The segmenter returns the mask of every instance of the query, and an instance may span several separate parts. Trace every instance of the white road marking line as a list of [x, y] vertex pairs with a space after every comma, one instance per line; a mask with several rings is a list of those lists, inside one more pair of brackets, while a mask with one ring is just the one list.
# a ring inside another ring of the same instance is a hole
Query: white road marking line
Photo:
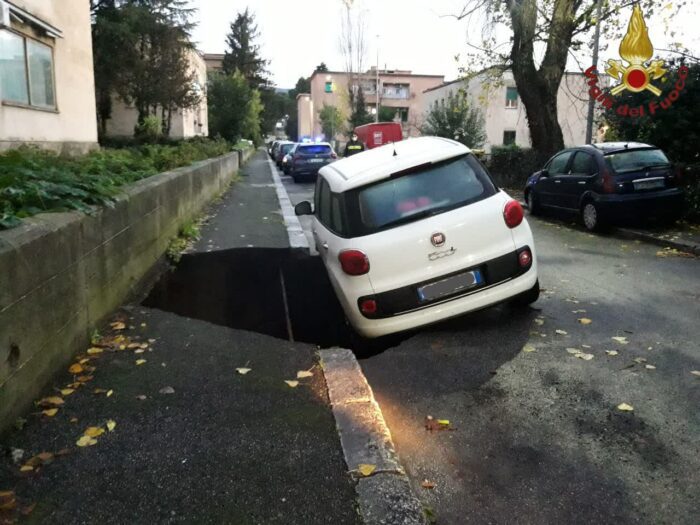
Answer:
[[291, 248], [309, 248], [309, 244], [300, 222], [294, 211], [291, 201], [272, 160], [268, 156], [267, 160], [273, 179], [279, 202], [282, 210], [282, 214], [289, 238], [289, 243]]

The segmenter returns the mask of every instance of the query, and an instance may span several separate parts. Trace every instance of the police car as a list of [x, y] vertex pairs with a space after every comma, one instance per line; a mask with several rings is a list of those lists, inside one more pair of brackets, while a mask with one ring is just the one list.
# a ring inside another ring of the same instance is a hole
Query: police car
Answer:
[[360, 335], [372, 338], [433, 323], [506, 301], [524, 305], [537, 301], [539, 294], [536, 254], [532, 235], [519, 203], [497, 188], [486, 171], [467, 147], [457, 142], [437, 137], [423, 137], [387, 145], [340, 160], [321, 169], [316, 184], [313, 204], [307, 201], [297, 204], [297, 215], [313, 215], [312, 234], [332, 284], [350, 323]]

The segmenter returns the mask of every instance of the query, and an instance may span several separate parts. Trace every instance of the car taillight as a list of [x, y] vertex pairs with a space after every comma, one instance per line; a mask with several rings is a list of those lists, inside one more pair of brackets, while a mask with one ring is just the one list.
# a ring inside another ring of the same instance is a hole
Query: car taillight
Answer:
[[340, 252], [338, 258], [343, 270], [346, 274], [356, 276], [368, 273], [370, 268], [369, 261], [366, 255], [362, 252], [358, 250], [347, 250]]
[[532, 256], [531, 252], [527, 247], [519, 252], [518, 257], [518, 261], [521, 268], [528, 268], [532, 263]]
[[510, 228], [514, 228], [521, 224], [524, 216], [524, 212], [520, 203], [514, 200], [510, 200], [506, 205], [503, 212], [504, 218], [506, 225]]
[[373, 299], [363, 299], [360, 303], [360, 310], [363, 314], [367, 315], [371, 315], [376, 314], [378, 309], [376, 301]]
[[603, 193], [615, 193], [615, 186], [614, 179], [610, 172], [607, 169], [603, 171], [602, 182], [602, 187]]

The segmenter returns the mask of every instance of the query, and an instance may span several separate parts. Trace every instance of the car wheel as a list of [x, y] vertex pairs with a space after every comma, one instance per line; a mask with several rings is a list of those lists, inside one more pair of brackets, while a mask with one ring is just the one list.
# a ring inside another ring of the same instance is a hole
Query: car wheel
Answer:
[[533, 190], [526, 193], [525, 198], [530, 214], [534, 216], [541, 214], [541, 208], [538, 200], [536, 195], [535, 195]]
[[601, 218], [599, 209], [593, 201], [586, 201], [581, 208], [581, 218], [584, 225], [589, 231], [602, 231], [604, 228], [604, 224], [602, 218]]
[[537, 301], [540, 295], [540, 291], [539, 280], [537, 280], [534, 286], [529, 290], [516, 296], [511, 302], [514, 306], [519, 307], [525, 307]]

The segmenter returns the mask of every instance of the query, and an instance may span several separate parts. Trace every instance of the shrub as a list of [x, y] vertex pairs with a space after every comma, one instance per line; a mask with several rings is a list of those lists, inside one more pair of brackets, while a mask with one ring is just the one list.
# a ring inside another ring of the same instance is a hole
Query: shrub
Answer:
[[78, 157], [63, 157], [51, 152], [25, 147], [0, 154], [0, 229], [17, 226], [21, 219], [41, 212], [77, 210], [88, 213], [92, 211], [93, 206], [110, 205], [122, 186], [160, 172], [191, 164], [198, 161], [222, 155], [231, 151], [231, 144], [223, 140], [212, 140], [199, 138], [182, 142], [176, 145], [148, 145], [119, 149], [103, 149]]
[[154, 142], [158, 140], [163, 134], [163, 124], [161, 119], [156, 116], [149, 116], [135, 126], [134, 135], [135, 137]]
[[535, 172], [541, 169], [547, 159], [533, 149], [527, 148], [521, 148], [516, 145], [492, 147], [491, 154], [487, 166], [497, 185], [500, 187], [520, 189], [524, 188], [527, 178]]

